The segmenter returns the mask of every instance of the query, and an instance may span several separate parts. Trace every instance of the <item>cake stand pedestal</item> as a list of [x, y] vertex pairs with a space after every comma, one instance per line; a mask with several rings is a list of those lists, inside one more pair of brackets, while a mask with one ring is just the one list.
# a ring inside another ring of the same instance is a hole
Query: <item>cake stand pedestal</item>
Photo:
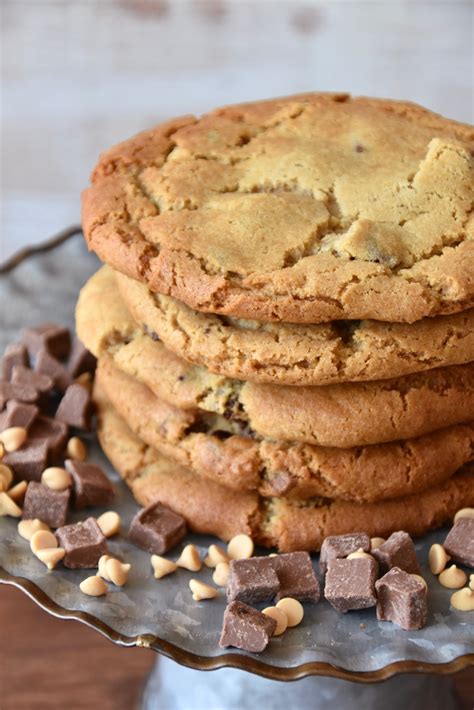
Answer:
[[325, 710], [329, 707], [335, 710], [420, 710], [423, 706], [435, 710], [458, 710], [460, 706], [449, 677], [420, 674], [399, 675], [383, 682], [371, 684], [353, 682], [318, 676], [307, 677], [293, 682], [283, 682], [266, 679], [247, 672], [234, 669], [223, 669], [211, 672], [204, 672], [183, 667], [165, 657], [160, 657], [155, 663], [147, 681], [142, 699], [141, 710], [254, 710], [261, 707], [270, 710], [310, 710]]

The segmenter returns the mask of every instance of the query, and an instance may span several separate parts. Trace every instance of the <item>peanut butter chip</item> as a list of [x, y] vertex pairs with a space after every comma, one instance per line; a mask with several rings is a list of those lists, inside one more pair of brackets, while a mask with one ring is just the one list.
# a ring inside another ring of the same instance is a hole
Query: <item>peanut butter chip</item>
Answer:
[[9, 497], [16, 502], [22, 502], [24, 498], [26, 492], [27, 486], [27, 481], [23, 480], [18, 483], [7, 491]]
[[439, 575], [438, 579], [441, 585], [447, 588], [452, 589], [459, 589], [465, 585], [467, 581], [467, 577], [466, 573], [455, 565], [451, 565], [450, 567], [446, 569]]
[[21, 517], [22, 511], [14, 501], [10, 497], [6, 492], [0, 492], [0, 517], [4, 516], [17, 517]]
[[27, 438], [27, 430], [23, 427], [12, 427], [7, 429], [0, 433], [0, 440], [2, 443], [6, 452], [13, 452], [19, 449], [25, 442]]
[[225, 551], [219, 545], [211, 544], [208, 550], [208, 554], [204, 561], [205, 565], [211, 568], [215, 568], [219, 563], [224, 563], [229, 561], [229, 558]]
[[18, 523], [18, 527], [17, 529], [20, 536], [26, 540], [30, 541], [34, 533], [41, 530], [50, 532], [50, 529], [47, 524], [38, 519], [32, 519], [28, 520], [22, 520]]
[[125, 585], [128, 580], [129, 573], [131, 566], [130, 564], [125, 564], [114, 558], [110, 557], [106, 560], [105, 567], [106, 572], [111, 582], [117, 586], [121, 587]]
[[5, 449], [3, 444], [0, 440], [0, 460], [4, 457], [5, 453]]
[[443, 547], [439, 544], [433, 544], [429, 551], [429, 563], [430, 571], [435, 575], [440, 574], [445, 568], [447, 563], [450, 559], [450, 556], [446, 552]]
[[277, 623], [273, 636], [278, 636], [284, 633], [288, 625], [288, 621], [287, 616], [284, 609], [273, 606], [264, 609], [262, 613], [274, 619]]
[[56, 538], [54, 534], [47, 530], [43, 530], [41, 529], [35, 532], [34, 532], [30, 539], [30, 548], [35, 555], [40, 549], [47, 549], [54, 548], [58, 547], [58, 543]]
[[197, 601], [212, 599], [218, 596], [218, 590], [213, 587], [202, 582], [196, 579], [191, 579], [189, 582], [189, 586], [191, 590], [194, 600]]
[[77, 384], [80, 384], [91, 392], [92, 388], [92, 378], [91, 373], [87, 372], [84, 372], [76, 378], [75, 378], [74, 382]]
[[109, 559], [111, 559], [109, 555], [103, 555], [99, 558], [98, 567], [98, 575], [102, 578], [107, 581], [111, 581], [106, 569], [106, 564]]
[[85, 445], [81, 439], [77, 437], [73, 437], [69, 439], [67, 446], [67, 454], [68, 458], [73, 459], [80, 461], [85, 461], [87, 456], [87, 450]]
[[373, 550], [378, 549], [385, 541], [385, 539], [381, 537], [373, 537], [375, 538], [371, 538], [370, 542], [371, 544], [371, 548], [369, 549]]
[[416, 579], [423, 583], [424, 586], [427, 591], [428, 587], [426, 580], [420, 575], [413, 573], [412, 572], [411, 576]]
[[360, 548], [354, 552], [350, 553], [347, 557], [347, 559], [369, 558], [373, 559], [372, 555], [366, 552], [361, 548]]
[[0, 464], [0, 492], [7, 491], [11, 484], [13, 480], [13, 472], [8, 466], [4, 464]]
[[454, 517], [454, 523], [456, 523], [459, 519], [464, 518], [474, 518], [474, 508], [464, 508], [457, 511], [457, 512]]
[[109, 538], [119, 533], [121, 525], [121, 519], [118, 513], [114, 511], [108, 511], [100, 515], [97, 519], [97, 523], [105, 537]]
[[462, 611], [474, 611], [474, 591], [467, 587], [456, 592], [451, 596], [450, 601], [451, 605], [457, 610]]
[[222, 587], [226, 587], [227, 585], [229, 570], [229, 564], [226, 562], [219, 562], [216, 566], [212, 578], [216, 585]]
[[230, 558], [235, 560], [252, 558], [254, 547], [252, 539], [247, 534], [238, 534], [229, 541], [227, 548], [227, 552]]
[[101, 596], [106, 594], [108, 590], [108, 587], [106, 583], [101, 577], [97, 576], [90, 576], [81, 582], [79, 586], [81, 591], [86, 594], [90, 596]]
[[154, 576], [156, 579], [160, 579], [165, 576], [169, 575], [177, 570], [177, 564], [165, 558], [158, 555], [151, 555], [151, 564], [153, 568], [154, 572]]
[[72, 485], [72, 478], [70, 474], [66, 469], [59, 467], [49, 467], [43, 471], [41, 478], [41, 483], [53, 490], [60, 491], [65, 490]]
[[285, 613], [287, 617], [287, 623], [288, 627], [293, 627], [298, 625], [302, 621], [304, 614], [304, 610], [302, 604], [298, 600], [288, 597], [287, 597], [280, 600], [276, 605], [277, 609], [282, 609]]
[[65, 555], [65, 549], [57, 547], [59, 548], [47, 548], [38, 550], [36, 554], [37, 558], [46, 565], [49, 570], [54, 569], [57, 564]]
[[197, 549], [194, 544], [190, 544], [185, 546], [180, 556], [176, 562], [176, 566], [195, 572], [199, 571], [201, 568], [201, 561], [199, 553]]

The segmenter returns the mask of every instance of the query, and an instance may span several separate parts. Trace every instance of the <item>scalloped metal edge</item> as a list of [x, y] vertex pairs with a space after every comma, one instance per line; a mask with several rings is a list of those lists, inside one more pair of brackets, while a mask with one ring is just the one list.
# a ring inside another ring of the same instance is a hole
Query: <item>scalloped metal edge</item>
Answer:
[[[139, 647], [151, 649], [182, 665], [196, 670], [211, 671], [223, 668], [233, 668], [246, 671], [272, 680], [287, 681], [299, 680], [308, 676], [321, 676], [368, 684], [383, 681], [402, 673], [428, 673], [440, 675], [450, 675], [474, 666], [474, 653], [461, 656], [445, 664], [426, 663], [419, 661], [397, 661], [375, 671], [361, 672], [349, 671], [339, 666], [323, 662], [311, 662], [290, 668], [285, 668], [269, 665], [257, 659], [235, 653], [224, 653], [216, 657], [201, 656], [184, 650], [152, 634], [143, 634], [132, 638], [115, 631], [105, 623], [85, 612], [65, 609], [48, 597], [46, 593], [30, 580], [12, 575], [0, 567], [0, 585], [4, 584], [16, 587], [28, 596], [47, 613], [64, 620], [75, 620], [95, 630], [115, 644], [126, 647]], [[0, 266], [0, 274], [6, 274], [15, 268], [25, 260], [39, 253], [50, 251], [73, 237], [82, 233], [81, 227], [75, 225], [65, 229], [45, 242], [20, 250]]]
[[445, 664], [435, 664], [416, 661], [401, 661], [395, 662], [375, 671], [361, 672], [347, 671], [342, 667], [322, 662], [310, 662], [291, 668], [272, 666], [251, 657], [233, 653], [225, 653], [216, 657], [207, 657], [184, 651], [170, 642], [165, 641], [152, 634], [143, 634], [133, 637], [126, 636], [115, 631], [111, 627], [85, 612], [65, 609], [52, 600], [36, 584], [25, 578], [12, 576], [0, 567], [0, 583], [16, 587], [26, 594], [41, 608], [56, 617], [65, 620], [76, 620], [97, 631], [109, 640], [120, 646], [148, 648], [162, 654], [180, 664], [196, 670], [210, 671], [222, 668], [233, 668], [246, 671], [269, 679], [283, 681], [293, 681], [309, 676], [327, 676], [349, 681], [369, 684], [386, 680], [400, 673], [431, 673], [441, 675], [446, 675], [458, 672], [474, 665], [474, 653], [461, 656]]

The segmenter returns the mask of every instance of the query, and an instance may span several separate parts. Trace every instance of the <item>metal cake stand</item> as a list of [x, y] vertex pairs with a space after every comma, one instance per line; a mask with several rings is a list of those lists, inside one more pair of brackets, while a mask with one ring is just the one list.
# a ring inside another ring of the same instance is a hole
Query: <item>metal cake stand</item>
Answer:
[[[462, 613], [449, 609], [449, 590], [442, 589], [426, 569], [422, 570], [429, 585], [430, 615], [427, 627], [420, 632], [408, 633], [388, 623], [378, 623], [372, 610], [340, 616], [324, 601], [306, 609], [304, 624], [273, 641], [262, 655], [218, 648], [218, 637], [225, 603], [223, 597], [211, 603], [192, 603], [187, 586], [189, 574], [184, 570], [158, 582], [152, 578], [148, 555], [129, 544], [124, 536], [111, 542], [111, 549], [132, 562], [133, 578], [124, 591], [112, 592], [100, 599], [85, 597], [78, 590], [78, 583], [91, 572], [59, 569], [50, 574], [29, 552], [28, 544], [17, 535], [15, 521], [4, 518], [0, 520], [0, 582], [18, 587], [50, 615], [86, 624], [119, 645], [148, 647], [162, 656], [149, 677], [141, 705], [148, 710], [180, 710], [195, 708], [243, 710], [264, 703], [271, 708], [318, 708], [330, 702], [339, 710], [357, 707], [411, 710], [423, 706], [446, 709], [458, 707], [448, 675], [474, 665], [474, 612]], [[22, 327], [51, 319], [74, 327], [74, 308], [80, 287], [99, 266], [97, 259], [86, 251], [79, 227], [71, 227], [42, 245], [23, 250], [0, 267], [0, 299], [10, 307], [2, 310], [1, 347], [18, 336]], [[115, 507], [127, 524], [138, 507], [93, 440], [89, 441], [92, 457], [107, 469], [117, 488]], [[417, 541], [418, 557], [425, 562], [430, 544], [443, 539], [445, 532], [435, 532]], [[213, 538], [191, 534], [192, 541], [204, 550]], [[199, 573], [207, 581], [210, 571]], [[199, 673], [220, 669], [218, 674]]]

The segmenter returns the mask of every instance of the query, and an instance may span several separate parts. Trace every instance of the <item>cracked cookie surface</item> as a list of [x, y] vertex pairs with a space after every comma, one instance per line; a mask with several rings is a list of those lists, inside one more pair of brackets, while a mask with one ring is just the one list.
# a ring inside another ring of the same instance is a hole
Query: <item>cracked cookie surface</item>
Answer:
[[243, 435], [237, 423], [218, 415], [196, 410], [182, 410], [157, 398], [150, 389], [117, 368], [109, 356], [99, 358], [95, 381], [121, 417], [139, 438], [171, 459], [203, 476], [235, 490], [256, 490], [262, 495], [306, 500], [316, 496], [357, 501], [374, 501], [397, 497], [438, 484], [453, 475], [460, 466], [474, 458], [474, 423], [449, 427], [421, 437], [390, 443], [344, 449], [321, 447], [289, 441], [275, 441], [253, 435]]
[[315, 387], [296, 387], [240, 381], [211, 373], [204, 368], [190, 364], [167, 349], [162, 342], [153, 340], [132, 318], [121, 300], [112, 269], [103, 266], [82, 289], [76, 310], [76, 329], [85, 346], [98, 357], [109, 355], [117, 368], [149, 387], [158, 398], [181, 409], [199, 409], [221, 415], [258, 435], [272, 439], [289, 439], [322, 446], [351, 447], [417, 437], [435, 430], [472, 419], [474, 410], [474, 363], [436, 369], [391, 380], [330, 385]]
[[307, 325], [287, 324], [269, 324], [196, 312], [174, 298], [152, 294], [143, 284], [116, 272], [116, 278], [122, 298], [133, 318], [154, 336], [158, 336], [168, 348], [188, 361], [200, 365], [217, 374], [258, 382], [294, 385], [320, 385], [341, 382], [367, 381], [391, 378], [453, 364], [461, 364], [474, 360], [474, 308], [455, 314], [424, 319], [412, 324], [372, 321], [336, 321], [326, 324]]
[[474, 304], [474, 160], [474, 130], [409, 103], [326, 94], [309, 94], [222, 108], [198, 118], [186, 117], [157, 126], [103, 153], [83, 197], [83, 226], [89, 247], [118, 270], [149, 285], [150, 289], [182, 300], [194, 309], [256, 320], [314, 323], [340, 319], [372, 319], [411, 323], [426, 316], [460, 311]]
[[131, 489], [138, 502], [144, 506], [160, 501], [185, 517], [190, 528], [195, 532], [216, 535], [226, 541], [238, 533], [249, 533], [257, 543], [267, 546], [276, 546], [280, 551], [319, 550], [325, 536], [343, 534], [363, 530], [371, 536], [388, 537], [392, 532], [402, 529], [413, 535], [419, 535], [448, 521], [460, 507], [474, 504], [474, 464], [468, 464], [447, 481], [421, 493], [378, 503], [354, 503], [324, 499], [309, 501], [303, 504], [283, 499], [261, 499], [256, 493], [234, 492], [219, 484], [204, 478], [166, 458], [142, 442], [129, 428], [112, 407], [97, 385], [94, 395], [99, 404], [98, 436], [105, 453]]
[[468, 463], [449, 479], [417, 494], [373, 503], [357, 504], [341, 500], [318, 502], [307, 505], [303, 505], [284, 499], [276, 499], [264, 504], [260, 534], [266, 544], [276, 545], [281, 553], [296, 550], [319, 550], [325, 537], [363, 530], [371, 537], [379, 536], [388, 538], [392, 532], [403, 530], [414, 536], [419, 536], [450, 521], [461, 506], [471, 505], [474, 500], [474, 464]]

